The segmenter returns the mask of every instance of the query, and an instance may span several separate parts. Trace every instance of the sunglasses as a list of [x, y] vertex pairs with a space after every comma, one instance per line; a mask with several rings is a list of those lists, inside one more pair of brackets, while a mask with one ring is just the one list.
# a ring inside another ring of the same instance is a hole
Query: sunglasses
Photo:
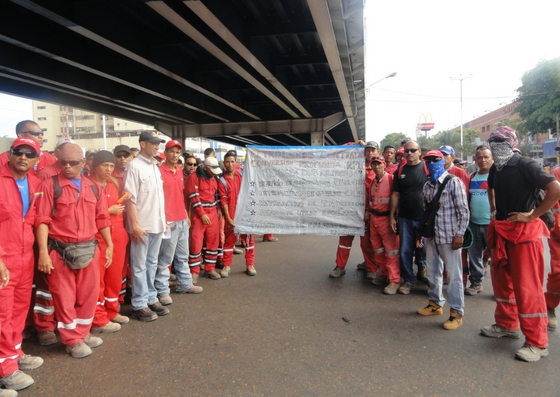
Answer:
[[25, 131], [21, 133], [26, 133], [30, 134], [34, 136], [37, 136], [44, 135], [44, 132], [40, 130], [38, 131]]
[[21, 149], [15, 148], [11, 149], [10, 150], [12, 155], [17, 156], [15, 157], [20, 157], [24, 155], [29, 159], [33, 159], [39, 156], [38, 155], [38, 154], [33, 151], [25, 151]]
[[132, 155], [129, 153], [125, 153], [123, 154], [119, 154], [115, 156], [115, 157], [119, 159], [124, 158], [128, 158]]
[[58, 160], [59, 166], [60, 164], [63, 168], [64, 167], [68, 165], [69, 165], [72, 167], [79, 165], [81, 162], [81, 160], [69, 160], [71, 161], [63, 160]]
[[186, 163], [187, 166], [195, 166], [198, 164], [196, 163]]
[[411, 148], [413, 149], [404, 149], [404, 152], [407, 153], [415, 153], [420, 149], [416, 148]]

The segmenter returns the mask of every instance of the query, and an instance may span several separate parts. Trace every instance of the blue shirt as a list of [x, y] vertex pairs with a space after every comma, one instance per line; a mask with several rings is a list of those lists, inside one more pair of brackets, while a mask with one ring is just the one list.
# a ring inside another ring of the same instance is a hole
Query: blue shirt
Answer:
[[75, 185], [79, 192], [80, 190], [81, 192], [81, 177], [79, 178], [70, 179], [71, 182]]
[[488, 192], [487, 194], [488, 184], [487, 180], [490, 173], [482, 174], [476, 173], [474, 177], [470, 180], [469, 191], [470, 200], [471, 222], [478, 225], [488, 225], [490, 222], [490, 205], [488, 199]]
[[19, 190], [22, 202], [23, 213], [22, 214], [22, 218], [25, 217], [28, 211], [29, 207], [29, 194], [28, 179], [26, 175], [23, 179], [15, 179]]

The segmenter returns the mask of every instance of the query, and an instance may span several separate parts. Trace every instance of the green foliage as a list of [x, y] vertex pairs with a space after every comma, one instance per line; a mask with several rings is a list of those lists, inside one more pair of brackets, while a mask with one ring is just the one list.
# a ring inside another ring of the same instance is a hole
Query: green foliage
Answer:
[[556, 134], [556, 118], [560, 111], [560, 58], [542, 61], [533, 69], [525, 73], [522, 79], [522, 86], [518, 88], [519, 96], [517, 100], [520, 104], [516, 109], [523, 120], [518, 129], [521, 132], [530, 132], [531, 135], [546, 132], [550, 129]]
[[380, 145], [380, 150], [382, 151], [384, 147], [389, 145], [393, 146], [397, 149], [401, 147], [401, 142], [404, 140], [411, 140], [411, 138], [402, 133], [400, 133], [395, 132], [387, 135], [381, 140]]

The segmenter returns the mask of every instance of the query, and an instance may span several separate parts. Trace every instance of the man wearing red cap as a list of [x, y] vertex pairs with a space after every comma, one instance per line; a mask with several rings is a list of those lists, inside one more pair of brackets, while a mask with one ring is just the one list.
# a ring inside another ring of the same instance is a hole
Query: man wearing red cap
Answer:
[[[44, 133], [38, 124], [31, 120], [26, 120], [19, 122], [16, 126], [16, 135], [20, 138], [30, 139], [36, 142], [39, 147], [39, 156], [38, 159], [30, 171], [30, 173], [34, 175], [37, 171], [50, 165], [56, 163], [56, 158], [48, 152], [44, 152], [40, 150], [43, 146], [44, 137]], [[8, 163], [9, 152], [0, 153], [0, 166]]]
[[367, 199], [369, 203], [369, 214], [366, 214], [366, 218], [370, 223], [370, 236], [374, 254], [373, 259], [375, 265], [379, 267], [379, 276], [372, 280], [373, 285], [384, 285], [388, 279], [389, 284], [385, 287], [383, 293], [391, 295], [396, 293], [400, 285], [399, 252], [399, 246], [398, 235], [393, 232], [389, 220], [389, 207], [393, 181], [393, 175], [385, 172], [386, 163], [384, 157], [379, 156], [373, 158], [371, 164], [371, 168], [375, 176], [367, 192]]
[[177, 282], [176, 293], [191, 293], [196, 294], [202, 292], [202, 287], [194, 286], [188, 263], [189, 251], [188, 243], [190, 222], [184, 204], [184, 186], [183, 173], [177, 164], [181, 155], [182, 145], [178, 140], [170, 140], [165, 147], [165, 162], [159, 167], [162, 175], [165, 201], [165, 211], [167, 226], [166, 235], [162, 240], [158, 258], [158, 265], [155, 282], [159, 300], [162, 305], [170, 305], [172, 302], [168, 280], [170, 276], [169, 266], [173, 261]]
[[30, 303], [34, 269], [33, 230], [36, 215], [34, 202], [40, 181], [29, 173], [35, 163], [40, 151], [39, 145], [33, 140], [25, 138], [17, 138], [8, 152], [8, 163], [0, 167], [0, 225], [2, 232], [0, 236], [0, 259], [6, 267], [0, 280], [0, 332], [0, 384], [8, 389], [19, 390], [30, 386], [34, 381], [30, 376], [20, 371], [34, 369], [42, 365], [43, 361], [40, 357], [35, 357], [25, 354], [22, 349], [22, 335]]

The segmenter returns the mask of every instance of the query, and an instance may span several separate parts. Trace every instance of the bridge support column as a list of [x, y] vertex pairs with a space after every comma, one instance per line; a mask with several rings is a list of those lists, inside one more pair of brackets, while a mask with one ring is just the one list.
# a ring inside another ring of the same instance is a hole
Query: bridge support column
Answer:
[[324, 146], [324, 133], [320, 131], [316, 131], [318, 132], [310, 132], [311, 142], [311, 146]]

